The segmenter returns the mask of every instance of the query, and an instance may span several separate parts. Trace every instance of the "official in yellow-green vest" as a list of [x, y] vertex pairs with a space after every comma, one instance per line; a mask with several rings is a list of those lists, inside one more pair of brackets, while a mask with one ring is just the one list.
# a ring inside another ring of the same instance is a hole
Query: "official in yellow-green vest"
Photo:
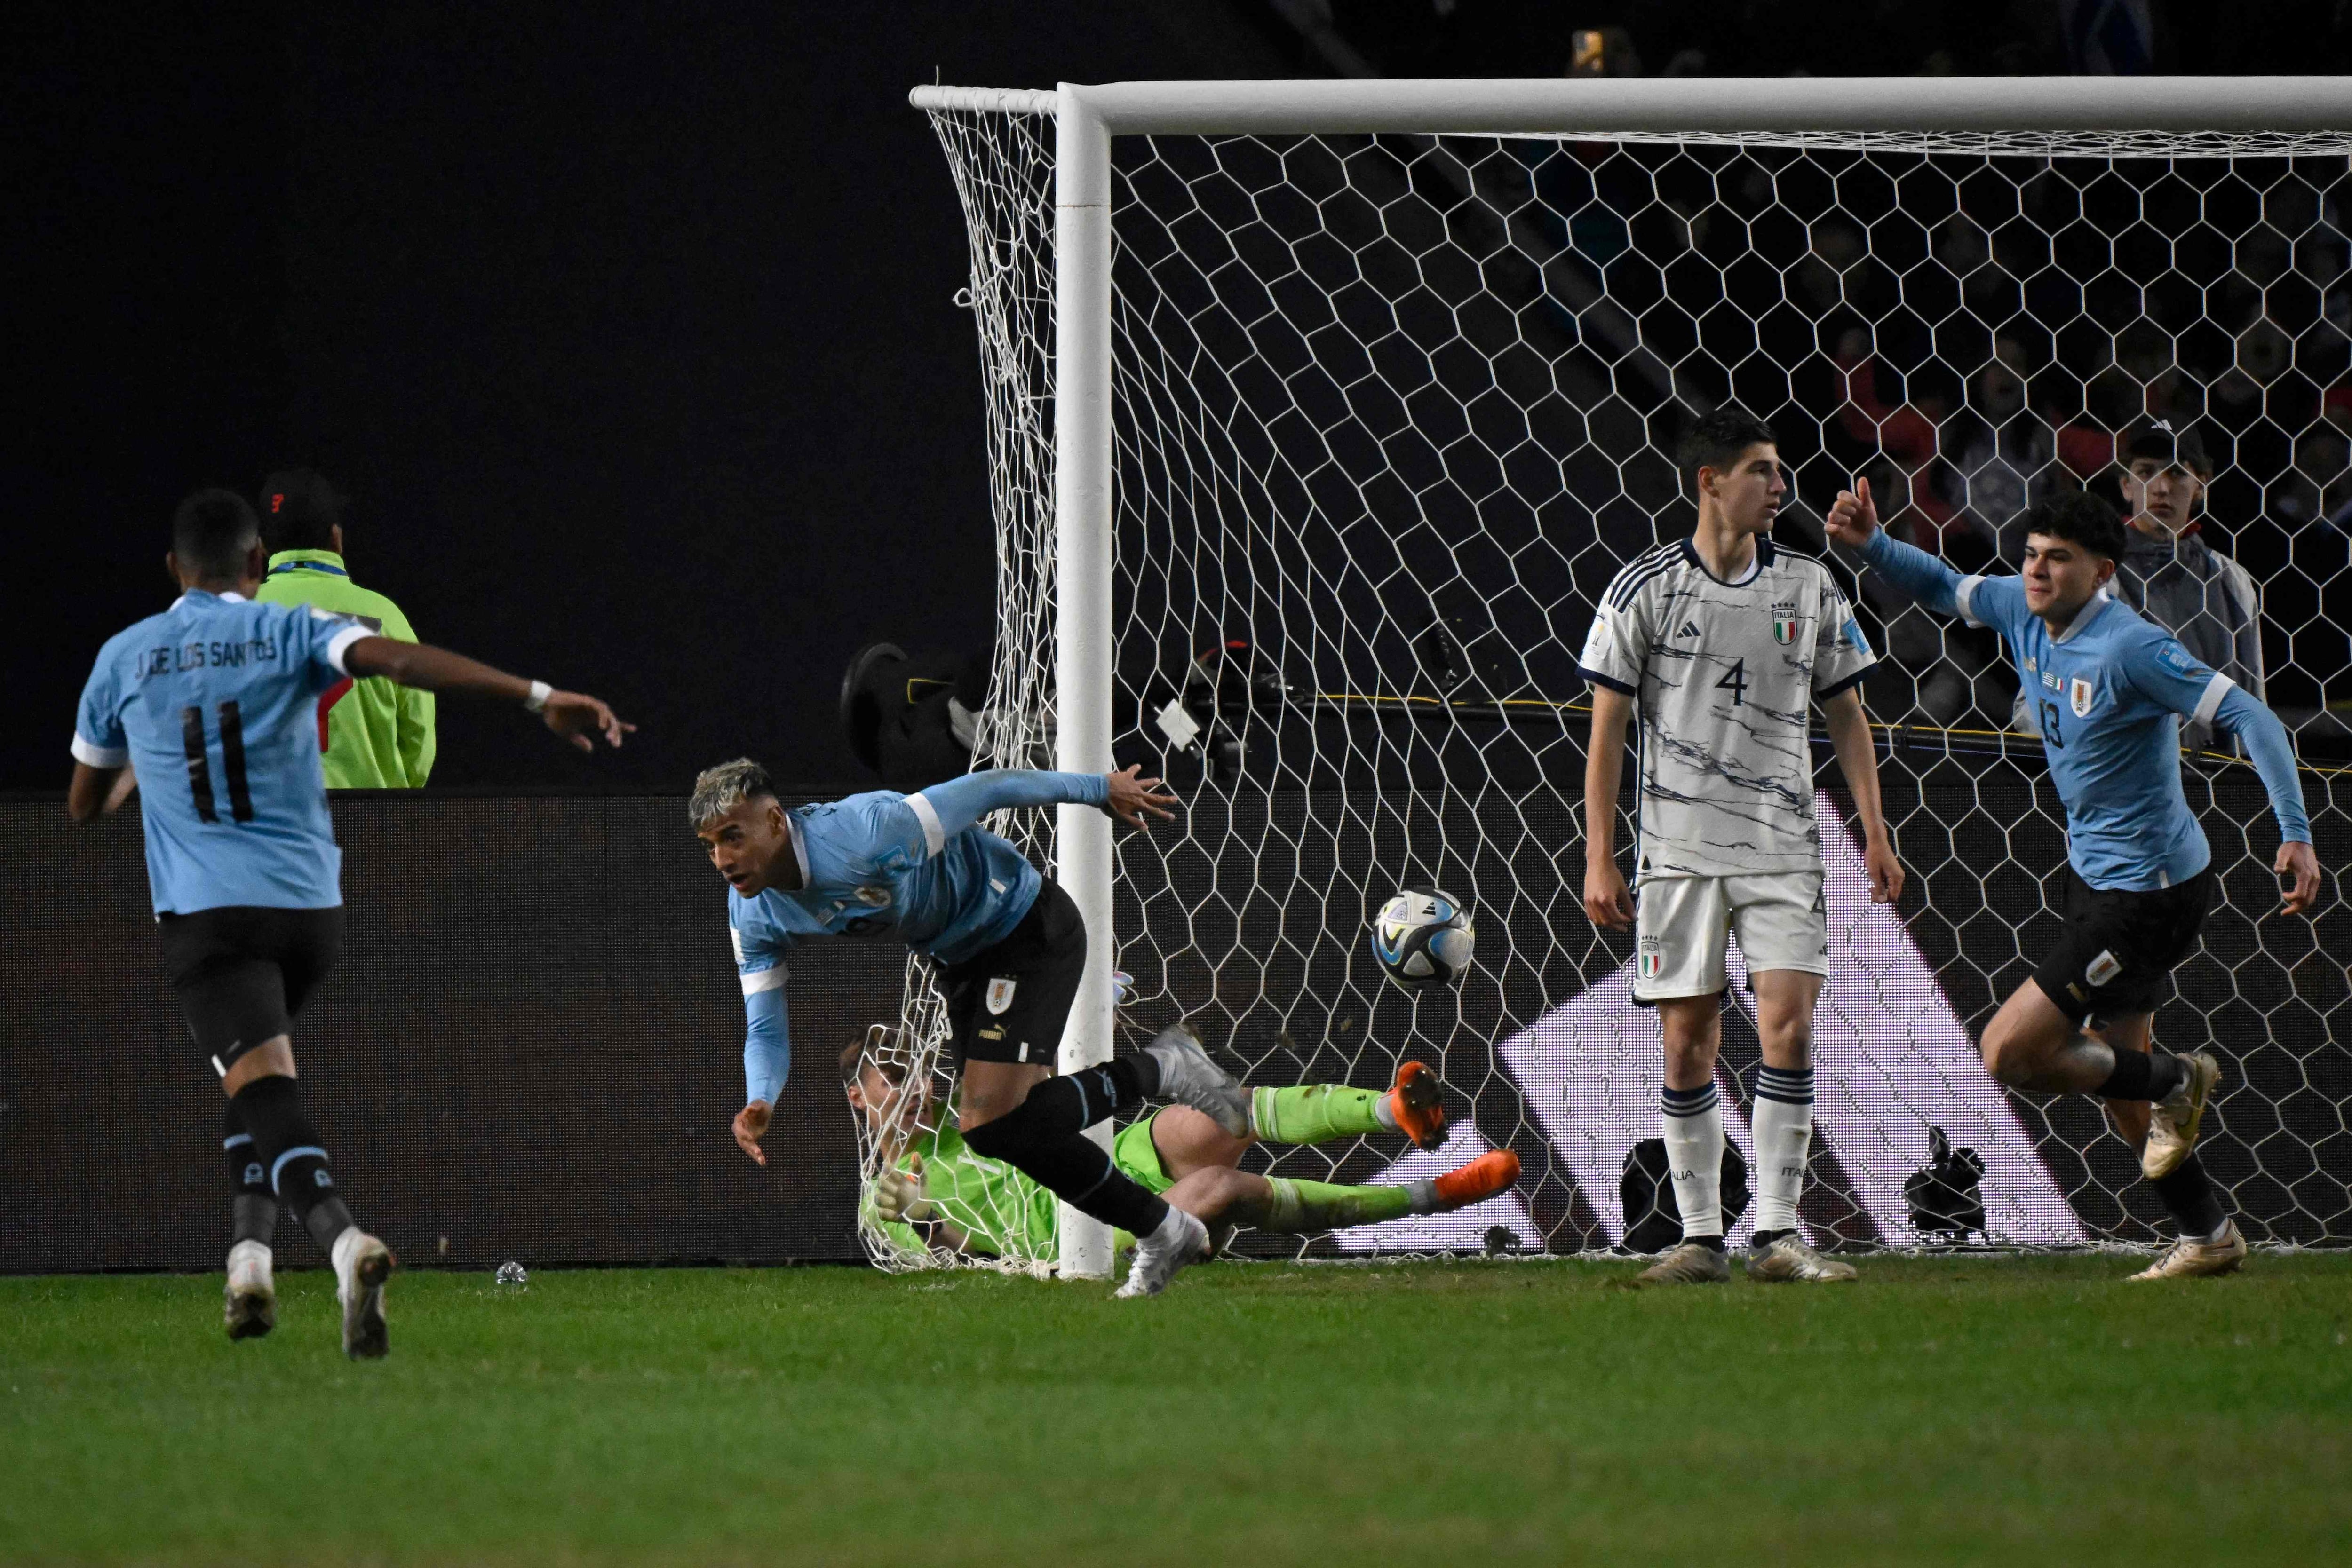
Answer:
[[[273, 473], [263, 484], [257, 509], [268, 558], [268, 573], [256, 597], [261, 601], [308, 604], [354, 618], [387, 637], [412, 643], [418, 641], [402, 612], [390, 599], [354, 584], [342, 558], [341, 497], [322, 476], [309, 469]], [[425, 783], [436, 757], [434, 694], [371, 677], [340, 682], [321, 696], [319, 712], [324, 781], [330, 789], [420, 788]]]

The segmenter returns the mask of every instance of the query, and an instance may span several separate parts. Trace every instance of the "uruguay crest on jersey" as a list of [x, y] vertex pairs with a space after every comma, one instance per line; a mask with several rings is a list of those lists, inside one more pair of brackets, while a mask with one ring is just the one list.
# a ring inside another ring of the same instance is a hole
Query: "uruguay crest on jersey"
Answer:
[[2095, 691], [2092, 681], [2075, 676], [2070, 681], [2069, 689], [2070, 705], [2074, 715], [2079, 717], [2088, 716], [2095, 703]]

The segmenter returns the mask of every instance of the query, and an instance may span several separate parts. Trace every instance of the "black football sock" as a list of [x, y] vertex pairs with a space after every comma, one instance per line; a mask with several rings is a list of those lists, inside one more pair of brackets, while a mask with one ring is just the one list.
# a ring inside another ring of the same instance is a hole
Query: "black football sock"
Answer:
[[224, 1151], [233, 1194], [233, 1244], [251, 1240], [270, 1246], [276, 1228], [279, 1207], [268, 1186], [267, 1171], [234, 1101], [225, 1103], [224, 1127]]
[[[1034, 1091], [1030, 1100], [1013, 1113], [964, 1133], [964, 1142], [973, 1152], [1011, 1164], [1085, 1214], [1140, 1237], [1151, 1234], [1167, 1216], [1168, 1204], [1117, 1170], [1108, 1151], [1075, 1131], [1040, 1135], [1023, 1124], [1022, 1114], [1037, 1098]], [[1040, 1088], [1069, 1081], [1055, 1079]]]
[[2152, 1100], [2153, 1054], [2127, 1049], [2112, 1050], [2113, 1069], [2108, 1078], [2092, 1092], [2101, 1098], [2126, 1101], [2147, 1101]]
[[1754, 1233], [1751, 1245], [1759, 1249], [1766, 1247], [1782, 1238], [1795, 1234], [1791, 1229], [1777, 1229], [1775, 1230], [1759, 1230]]
[[2182, 1060], [2172, 1052], [2161, 1051], [2144, 1052], [2127, 1049], [2113, 1050], [2114, 1069], [2109, 1078], [2093, 1092], [2100, 1097], [2113, 1100], [2161, 1102], [2181, 1082], [2186, 1069]]
[[[1044, 1142], [1074, 1134], [1119, 1111], [1134, 1109], [1150, 1097], [1147, 1089], [1157, 1089], [1156, 1065], [1147, 1058], [1124, 1059], [1045, 1080], [1034, 1087], [1022, 1104], [988, 1126], [1005, 1130], [997, 1135]], [[1139, 1060], [1152, 1082], [1147, 1086], [1135, 1063]]]
[[2193, 1150], [2172, 1173], [2151, 1183], [2184, 1237], [2210, 1238], [2221, 1229], [2226, 1218], [2219, 1195], [2197, 1154]]
[[352, 1223], [349, 1211], [334, 1189], [327, 1152], [302, 1108], [295, 1080], [281, 1075], [257, 1079], [241, 1090], [233, 1102], [267, 1169], [270, 1189], [290, 1207], [322, 1249], [331, 1249], [335, 1238]]

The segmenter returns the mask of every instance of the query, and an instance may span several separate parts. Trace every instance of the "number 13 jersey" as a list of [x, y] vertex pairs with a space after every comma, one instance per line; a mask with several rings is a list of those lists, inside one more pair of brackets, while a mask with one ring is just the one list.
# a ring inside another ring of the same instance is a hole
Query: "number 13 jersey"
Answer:
[[1822, 562], [1759, 538], [1750, 570], [1735, 582], [1713, 577], [1688, 539], [1659, 548], [1628, 563], [1604, 593], [1580, 655], [1580, 672], [1588, 681], [1637, 699], [1640, 761], [1635, 880], [1819, 871], [1822, 862], [1809, 741], [1810, 707], [1853, 686], [1876, 662], [1845, 597]]

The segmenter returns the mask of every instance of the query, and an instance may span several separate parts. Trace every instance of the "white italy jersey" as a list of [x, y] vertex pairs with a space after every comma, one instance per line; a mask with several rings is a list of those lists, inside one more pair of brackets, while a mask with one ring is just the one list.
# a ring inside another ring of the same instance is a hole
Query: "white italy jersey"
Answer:
[[1821, 869], [1809, 739], [1810, 706], [1855, 685], [1876, 661], [1843, 592], [1822, 562], [1758, 538], [1755, 564], [1741, 580], [1727, 583], [1709, 573], [1688, 539], [1658, 549], [1632, 561], [1615, 577], [1599, 607], [1580, 658], [1580, 672], [1590, 681], [1638, 699], [1640, 771], [1636, 878], [1747, 875]]

